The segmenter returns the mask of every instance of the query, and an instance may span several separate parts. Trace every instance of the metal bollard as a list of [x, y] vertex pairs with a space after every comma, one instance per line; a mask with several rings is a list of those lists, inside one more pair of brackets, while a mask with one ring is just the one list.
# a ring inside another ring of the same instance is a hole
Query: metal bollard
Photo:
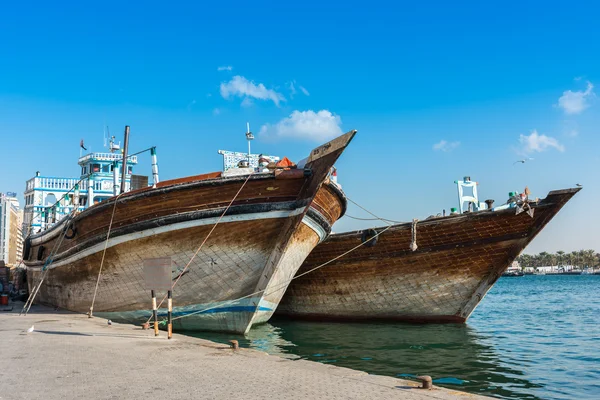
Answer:
[[421, 388], [431, 390], [432, 388], [432, 378], [429, 376], [417, 376], [417, 380], [418, 378], [422, 383], [422, 384]]
[[152, 300], [153, 311], [154, 327], [155, 336], [159, 336], [159, 330], [157, 318], [157, 305], [156, 298], [154, 290], [151, 290]]

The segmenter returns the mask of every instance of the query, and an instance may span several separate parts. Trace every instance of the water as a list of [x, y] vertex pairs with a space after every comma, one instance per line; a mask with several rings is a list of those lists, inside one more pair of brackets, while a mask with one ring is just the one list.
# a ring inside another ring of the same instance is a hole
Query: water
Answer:
[[441, 386], [502, 398], [537, 399], [600, 399], [600, 276], [527, 276], [515, 278], [501, 278], [476, 310], [467, 324], [421, 325], [390, 323], [364, 324], [330, 323], [278, 320], [254, 328], [247, 337], [209, 333], [197, 333], [199, 337], [222, 342], [235, 338], [244, 346], [291, 358], [300, 358], [347, 367], [376, 374], [409, 378], [422, 374], [431, 375], [435, 383]]

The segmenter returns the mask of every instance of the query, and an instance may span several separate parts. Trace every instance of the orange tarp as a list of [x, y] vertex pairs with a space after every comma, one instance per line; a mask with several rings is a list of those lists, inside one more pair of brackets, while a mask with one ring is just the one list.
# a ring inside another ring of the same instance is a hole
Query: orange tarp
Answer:
[[277, 162], [276, 167], [281, 168], [291, 168], [296, 166], [296, 164], [294, 163], [286, 157], [284, 157], [279, 161]]

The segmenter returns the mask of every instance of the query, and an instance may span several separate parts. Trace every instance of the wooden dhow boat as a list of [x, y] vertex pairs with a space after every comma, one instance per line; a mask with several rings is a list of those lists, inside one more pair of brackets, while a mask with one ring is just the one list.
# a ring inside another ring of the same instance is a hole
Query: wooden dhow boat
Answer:
[[[327, 178], [333, 165], [357, 132], [351, 131], [315, 149], [295, 167], [256, 170], [247, 167], [159, 182], [156, 176], [154, 187], [145, 187], [109, 197], [78, 212], [74, 211], [51, 227], [26, 238], [24, 260], [28, 271], [30, 290], [37, 302], [77, 312], [87, 312], [93, 304], [94, 315], [128, 323], [144, 323], [152, 316], [150, 292], [145, 286], [142, 272], [144, 259], [170, 256], [173, 262], [172, 279], [180, 281], [173, 288], [173, 328], [183, 330], [209, 330], [245, 333], [255, 324], [267, 321], [274, 312], [290, 280], [312, 249], [327, 236], [334, 222], [343, 214], [346, 205], [343, 192]], [[103, 171], [104, 165], [93, 166], [107, 154], [80, 158], [82, 168], [91, 159], [90, 172]], [[68, 209], [74, 207], [68, 196], [59, 206]], [[33, 197], [37, 192], [33, 191], [37, 177], [27, 186]], [[122, 154], [114, 154], [114, 159], [122, 164]], [[87, 188], [103, 187], [90, 181]], [[198, 254], [194, 256], [202, 241], [206, 240]], [[161, 308], [158, 314], [166, 314], [166, 308]], [[44, 208], [47, 217], [52, 211]]]
[[[277, 310], [279, 316], [319, 320], [391, 320], [413, 322], [465, 322], [489, 290], [520, 253], [580, 188], [551, 191], [544, 200], [530, 201], [525, 197], [516, 196], [503, 206], [485, 209], [485, 205], [480, 203], [482, 210], [430, 218], [426, 220], [352, 232], [330, 235], [328, 239], [316, 247], [298, 271], [297, 278], [292, 281]], [[470, 179], [465, 178], [464, 184], [471, 185]], [[461, 182], [458, 195], [462, 198]]]

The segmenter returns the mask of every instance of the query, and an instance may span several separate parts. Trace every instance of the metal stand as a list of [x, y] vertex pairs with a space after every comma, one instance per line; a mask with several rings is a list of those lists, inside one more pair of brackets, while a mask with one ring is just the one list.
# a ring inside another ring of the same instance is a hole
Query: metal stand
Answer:
[[172, 292], [170, 289], [168, 292], [168, 339], [172, 339]]
[[155, 336], [159, 336], [159, 330], [157, 316], [157, 304], [156, 300], [155, 291], [151, 289], [152, 300], [153, 314], [154, 324], [154, 328]]

